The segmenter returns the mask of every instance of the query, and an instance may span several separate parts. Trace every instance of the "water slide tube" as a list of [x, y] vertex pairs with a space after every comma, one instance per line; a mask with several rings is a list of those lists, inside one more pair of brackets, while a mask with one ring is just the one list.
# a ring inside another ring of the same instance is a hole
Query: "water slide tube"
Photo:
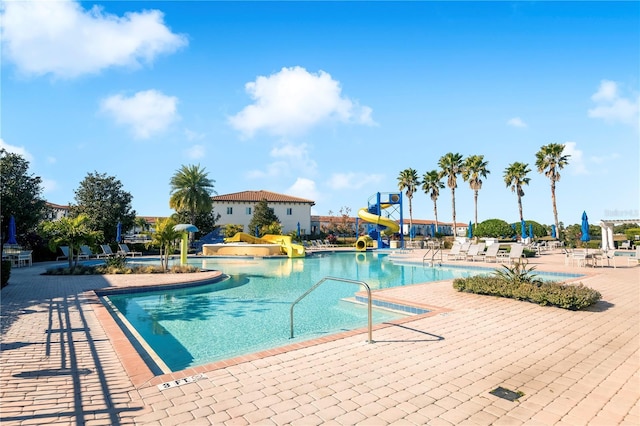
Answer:
[[[359, 218], [367, 222], [386, 227], [385, 234], [392, 234], [398, 232], [400, 228], [397, 222], [391, 219], [378, 215], [370, 213], [367, 208], [361, 208], [358, 212]], [[366, 237], [360, 237], [356, 242], [356, 249], [360, 251], [366, 250]], [[384, 208], [384, 205], [380, 206]]]
[[276, 244], [281, 246], [281, 252], [291, 258], [305, 257], [305, 248], [301, 245], [293, 244], [290, 236], [267, 234], [261, 237], [256, 237], [246, 233], [240, 232], [229, 238], [225, 238], [225, 242], [229, 243], [232, 242], [243, 242], [251, 244]]

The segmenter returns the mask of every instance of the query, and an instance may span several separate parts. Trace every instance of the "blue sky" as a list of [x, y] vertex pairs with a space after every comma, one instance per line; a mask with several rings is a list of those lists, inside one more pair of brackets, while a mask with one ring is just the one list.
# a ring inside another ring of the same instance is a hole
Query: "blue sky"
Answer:
[[[353, 215], [377, 192], [397, 192], [397, 177], [401, 170], [412, 167], [421, 175], [437, 167], [439, 157], [449, 152], [485, 155], [490, 173], [479, 193], [478, 219], [518, 220], [517, 198], [502, 181], [505, 168], [515, 161], [528, 163], [532, 171], [523, 199], [524, 218], [551, 225], [553, 221], [549, 180], [535, 169], [535, 154], [545, 143], [562, 143], [571, 158], [557, 185], [558, 218], [566, 224], [579, 223], [583, 209], [594, 224], [600, 219], [634, 219], [639, 217], [640, 2], [278, 2], [21, 2], [7, 1], [2, 3], [1, 146], [29, 159], [32, 172], [44, 179], [46, 200], [59, 204], [74, 203], [74, 192], [87, 173], [96, 172], [116, 176], [133, 196], [133, 207], [140, 216], [166, 216], [172, 212], [168, 206], [170, 177], [183, 165], [198, 164], [206, 168], [218, 194], [262, 189], [315, 200], [313, 213], [324, 215], [349, 206]], [[456, 193], [457, 222], [473, 220], [473, 191], [459, 177]], [[433, 219], [433, 202], [420, 190], [413, 198], [413, 218]], [[445, 187], [438, 201], [439, 221], [451, 221], [451, 194]]]

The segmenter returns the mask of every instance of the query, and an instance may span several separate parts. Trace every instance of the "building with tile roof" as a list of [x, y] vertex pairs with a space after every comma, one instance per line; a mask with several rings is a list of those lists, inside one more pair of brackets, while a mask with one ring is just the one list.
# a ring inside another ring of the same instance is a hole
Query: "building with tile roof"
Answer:
[[301, 235], [307, 235], [311, 233], [311, 207], [316, 203], [310, 200], [263, 190], [255, 190], [253, 191], [245, 191], [228, 194], [219, 195], [212, 197], [214, 213], [220, 214], [220, 219], [215, 222], [222, 227], [226, 225], [242, 225], [245, 232], [253, 234], [253, 230], [249, 230], [248, 226], [252, 218], [256, 204], [263, 200], [267, 201], [268, 206], [273, 209], [274, 213], [278, 218], [282, 226], [283, 235], [297, 230], [299, 223]]

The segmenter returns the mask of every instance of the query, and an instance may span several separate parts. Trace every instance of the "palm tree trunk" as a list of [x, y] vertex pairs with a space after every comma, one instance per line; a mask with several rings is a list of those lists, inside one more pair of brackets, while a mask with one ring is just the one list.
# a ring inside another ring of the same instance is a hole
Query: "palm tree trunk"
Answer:
[[411, 230], [413, 226], [412, 223], [412, 199], [413, 198], [409, 197], [409, 208], [410, 220], [410, 224], [409, 231], [410, 241], [412, 241]]
[[474, 193], [474, 211], [475, 209], [474, 216], [474, 220], [475, 228], [477, 228], [478, 222], [477, 215], [478, 207], [477, 209], [478, 199], [478, 190], [475, 190]]
[[555, 180], [552, 180], [551, 183], [552, 206], [553, 208], [554, 221], [556, 228], [556, 236], [559, 240], [559, 226], [557, 210], [556, 204], [555, 187]]
[[523, 211], [522, 206], [521, 197], [518, 193], [518, 205], [519, 209], [520, 221], [523, 221]]
[[455, 200], [455, 188], [451, 188], [452, 196], [452, 212], [453, 224], [452, 222], [453, 236], [457, 237], [456, 219]]
[[[439, 232], [438, 220], [437, 211], [437, 204], [435, 200], [434, 202], [434, 207], [435, 225], [435, 229], [436, 233]], [[435, 238], [435, 235], [434, 236]]]

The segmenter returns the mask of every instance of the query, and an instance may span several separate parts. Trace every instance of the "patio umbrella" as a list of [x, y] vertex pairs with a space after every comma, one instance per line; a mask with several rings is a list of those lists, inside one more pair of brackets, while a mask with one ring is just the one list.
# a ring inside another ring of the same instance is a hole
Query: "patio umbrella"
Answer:
[[431, 226], [431, 236], [434, 237], [435, 237], [436, 230], [435, 229], [435, 224], [432, 223]]
[[120, 221], [119, 220], [117, 224], [116, 237], [116, 241], [117, 243], [121, 243], [121, 239], [122, 225]]
[[473, 222], [469, 221], [468, 228], [467, 236], [468, 238], [472, 238], [473, 236], [473, 232], [472, 223]]
[[298, 221], [297, 226], [297, 237], [300, 238], [301, 231], [300, 227], [300, 223]]
[[590, 241], [589, 228], [588, 218], [586, 213], [584, 210], [582, 216], [581, 231], [582, 235], [581, 236], [581, 241], [586, 242]]
[[521, 222], [521, 235], [522, 239], [523, 239], [527, 238], [527, 234], [525, 221], [523, 219]]
[[410, 238], [413, 239], [415, 238], [416, 232], [415, 226], [412, 226], [410, 230]]
[[12, 245], [17, 245], [16, 234], [17, 233], [16, 229], [16, 225], [14, 216], [12, 215], [9, 220], [8, 234], [8, 238], [6, 243]]
[[556, 238], [557, 238], [556, 230], [556, 226], [555, 225], [551, 225], [551, 237], [555, 239]]

